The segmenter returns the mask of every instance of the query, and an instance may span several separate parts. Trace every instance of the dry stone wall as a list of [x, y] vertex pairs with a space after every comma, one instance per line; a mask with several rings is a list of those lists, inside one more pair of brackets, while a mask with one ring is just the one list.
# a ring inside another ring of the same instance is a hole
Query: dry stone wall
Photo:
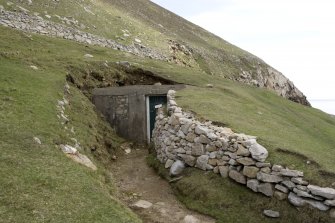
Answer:
[[327, 188], [309, 184], [304, 178], [304, 173], [300, 171], [284, 168], [283, 166], [266, 162], [268, 155], [268, 150], [258, 143], [256, 137], [243, 134], [235, 133], [230, 129], [213, 125], [211, 122], [200, 122], [191, 114], [183, 111], [177, 104], [175, 100], [175, 91], [171, 90], [168, 93], [167, 115], [161, 107], [157, 112], [156, 121], [152, 139], [157, 153], [157, 158], [164, 164], [166, 168], [170, 168], [170, 175], [176, 175], [180, 174], [185, 166], [194, 167], [206, 171], [212, 171], [226, 178], [228, 177], [237, 182], [244, 185], [254, 192], [261, 193], [269, 197], [274, 197], [280, 200], [288, 199], [291, 204], [298, 207], [309, 205], [322, 211], [327, 211], [335, 206], [335, 189], [331, 188]]
[[[31, 33], [35, 33], [52, 37], [56, 37], [74, 41], [90, 45], [95, 45], [103, 47], [111, 48], [117, 50], [128, 52], [138, 56], [148, 57], [150, 58], [167, 61], [169, 58], [153, 49], [145, 46], [139, 43], [135, 42], [131, 45], [127, 46], [119, 43], [113, 40], [101, 37], [85, 32], [79, 30], [75, 28], [48, 20], [44, 19], [38, 15], [30, 15], [28, 10], [20, 7], [22, 12], [15, 12], [7, 11], [2, 7], [0, 7], [0, 25], [20, 30]], [[73, 22], [66, 18], [58, 17], [60, 21]]]

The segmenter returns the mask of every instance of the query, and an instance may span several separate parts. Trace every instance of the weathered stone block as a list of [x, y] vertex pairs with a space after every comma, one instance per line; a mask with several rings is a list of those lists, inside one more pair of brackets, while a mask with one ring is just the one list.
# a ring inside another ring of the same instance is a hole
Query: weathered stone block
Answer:
[[258, 192], [262, 193], [267, 196], [270, 197], [272, 197], [274, 193], [273, 189], [273, 185], [269, 183], [263, 183], [259, 184], [259, 185], [257, 189], [258, 189]]
[[250, 179], [252, 180], [248, 180], [247, 183], [247, 187], [254, 191], [254, 192], [258, 192], [259, 181], [255, 179]]
[[243, 175], [247, 176], [249, 178], [256, 178], [257, 176], [258, 171], [259, 173], [259, 168], [252, 166], [245, 166], [243, 169]]
[[258, 172], [257, 175], [257, 179], [264, 182], [275, 183], [277, 183], [283, 181], [283, 178], [279, 176], [268, 174], [262, 172]]
[[202, 155], [198, 157], [196, 163], [196, 167], [203, 170], [207, 170], [207, 166], [209, 158], [207, 155]]
[[240, 158], [236, 160], [237, 162], [245, 166], [255, 165], [256, 162], [252, 159], [247, 157], [242, 157], [244, 158]]
[[235, 170], [231, 170], [230, 172], [229, 170], [229, 177], [237, 182], [242, 184], [246, 184], [246, 177], [242, 174], [239, 172]]

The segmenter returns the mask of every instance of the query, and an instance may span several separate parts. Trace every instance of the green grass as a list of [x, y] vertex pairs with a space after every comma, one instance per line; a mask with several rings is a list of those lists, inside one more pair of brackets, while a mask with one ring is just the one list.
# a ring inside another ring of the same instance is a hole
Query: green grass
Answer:
[[[224, 123], [235, 131], [258, 136], [259, 142], [268, 148], [270, 152], [269, 160], [274, 163], [282, 164], [305, 171], [306, 176], [312, 182], [327, 185], [335, 181], [334, 175], [319, 171], [323, 170], [334, 173], [335, 169], [333, 161], [335, 150], [335, 119], [318, 110], [302, 106], [283, 99], [268, 91], [246, 86], [223, 79], [222, 75], [233, 75], [240, 64], [233, 62], [235, 57], [240, 57], [248, 54], [214, 37], [206, 37], [206, 33], [192, 28], [189, 23], [185, 32], [180, 32], [176, 38], [183, 39], [191, 38], [190, 44], [204, 48], [208, 47], [204, 56], [197, 58], [200, 67], [188, 68], [168, 63], [136, 57], [130, 54], [99, 47], [88, 46], [64, 40], [32, 35], [32, 39], [22, 33], [8, 28], [0, 27], [0, 125], [0, 169], [0, 212], [1, 218], [8, 222], [64, 222], [134, 222], [139, 221], [130, 211], [111, 198], [115, 192], [106, 167], [120, 140], [104, 122], [96, 114], [89, 100], [78, 90], [72, 86], [70, 98], [71, 104], [67, 111], [71, 118], [70, 127], [74, 127], [77, 139], [82, 143], [81, 152], [89, 156], [100, 169], [95, 173], [69, 159], [54, 145], [61, 143], [70, 143], [73, 136], [60, 125], [57, 116], [56, 106], [57, 100], [62, 98], [65, 79], [70, 67], [89, 67], [93, 64], [100, 64], [104, 61], [113, 62], [127, 60], [136, 66], [181, 83], [194, 85], [178, 93], [177, 101], [183, 108], [196, 112], [199, 117]], [[246, 188], [215, 176], [194, 170], [174, 186], [180, 198], [189, 207], [219, 218], [221, 222], [239, 219], [247, 221], [266, 221], [261, 212], [263, 208], [279, 208], [287, 221], [291, 219], [311, 219], [317, 222], [317, 218], [326, 219], [323, 215], [307, 210], [297, 211], [285, 202], [280, 203], [249, 192]], [[88, 31], [110, 38], [120, 35], [120, 29], [126, 28], [136, 35], [150, 36], [145, 44], [165, 50], [169, 47], [163, 42], [180, 29], [181, 19], [175, 27], [173, 22], [168, 23], [170, 15], [160, 21], [167, 30], [172, 29], [172, 33], [162, 30], [160, 34], [155, 33], [158, 29], [152, 28], [155, 21], [138, 19], [140, 15], [123, 14], [122, 5], [115, 3], [117, 7], [110, 7], [108, 1], [98, 1], [90, 9], [99, 11], [102, 7], [106, 7], [96, 19], [82, 12], [82, 8], [76, 12], [74, 1], [60, 1], [58, 7], [49, 6], [48, 13], [67, 16], [75, 11], [77, 19], [89, 26], [97, 25], [97, 29]], [[206, 55], [217, 50], [222, 44], [224, 64]], [[41, 12], [45, 11], [42, 1], [36, 0], [29, 10]], [[141, 1], [134, 1], [128, 8], [131, 14]], [[35, 135], [44, 142], [41, 146], [36, 145], [32, 139]], [[150, 7], [152, 16], [160, 12], [158, 7]], [[86, 53], [92, 54], [95, 58], [87, 59], [83, 58]], [[203, 88], [208, 83], [215, 84], [213, 89]], [[314, 160], [317, 164], [306, 165], [306, 160]], [[34, 72], [29, 65], [35, 65], [40, 69]], [[290, 152], [279, 152], [277, 148], [286, 149]], [[121, 14], [121, 24], [115, 19]], [[215, 72], [214, 77], [205, 73]], [[106, 22], [103, 18], [107, 18], [113, 25]], [[146, 30], [151, 27], [145, 34], [140, 30]], [[5, 5], [5, 1], [0, 0], [0, 4]], [[244, 206], [238, 209], [243, 200]], [[90, 0], [84, 4], [93, 4]]]
[[[183, 178], [175, 183], [171, 183], [172, 188], [180, 201], [181, 201], [189, 208], [214, 217], [218, 223], [235, 222], [239, 223], [278, 222], [286, 223], [287, 222], [301, 222], [308, 223], [323, 222], [325, 223], [332, 222], [327, 213], [322, 212], [307, 207], [296, 209], [286, 201], [279, 201], [273, 198], [269, 198], [260, 194], [256, 194], [249, 189], [227, 178], [223, 178], [212, 172], [206, 172], [192, 168], [186, 168], [183, 174]], [[160, 176], [169, 180], [168, 170], [151, 154], [147, 159], [147, 162]], [[269, 219], [262, 214], [264, 209], [279, 211], [281, 216], [279, 219]]]
[[296, 168], [308, 169], [307, 165], [291, 163], [289, 160], [282, 156], [277, 154], [276, 149], [280, 148], [305, 155], [308, 159], [316, 161], [321, 167], [330, 172], [335, 172], [335, 167], [332, 157], [335, 157], [335, 120], [329, 115], [316, 109], [300, 105], [281, 98], [268, 91], [256, 88], [226, 82], [221, 84], [216, 81], [216, 86], [212, 89], [205, 88], [191, 87], [178, 93], [178, 101], [183, 108], [196, 112], [199, 116], [209, 120], [217, 121], [224, 123], [235, 131], [258, 136], [261, 143], [268, 148], [270, 153], [269, 160], [275, 163], [284, 164]]
[[[24, 35], [1, 27], [0, 82], [0, 185], [0, 208], [1, 222], [140, 222], [136, 215], [114, 198], [115, 190], [106, 168], [110, 154], [103, 145], [106, 133], [111, 141], [109, 150], [114, 151], [120, 140], [95, 112], [92, 105], [86, 97], [75, 87], [71, 87], [70, 104], [66, 111], [71, 120], [67, 127], [74, 127], [76, 134], [72, 134], [65, 130], [58, 120], [56, 106], [57, 100], [62, 99], [66, 73], [66, 67], [68, 63], [81, 64], [82, 60], [83, 46], [69, 44], [65, 41], [58, 42], [50, 39], [37, 37], [32, 41], [28, 42]], [[82, 146], [80, 152], [89, 156], [99, 169], [95, 172], [67, 158], [56, 145], [60, 143], [73, 144], [71, 137], [78, 139]], [[42, 145], [37, 144], [32, 140], [35, 136], [41, 139]], [[37, 71], [30, 68], [32, 64], [39, 66]], [[95, 145], [95, 153], [90, 151]]]

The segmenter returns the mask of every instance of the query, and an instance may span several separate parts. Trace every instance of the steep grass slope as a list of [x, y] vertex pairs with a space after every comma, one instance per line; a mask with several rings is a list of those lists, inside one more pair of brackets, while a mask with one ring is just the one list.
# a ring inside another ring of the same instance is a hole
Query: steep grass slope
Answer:
[[[57, 100], [63, 99], [67, 63], [80, 64], [80, 59], [76, 60], [76, 55], [80, 58], [85, 46], [69, 44], [64, 41], [57, 41], [36, 37], [28, 42], [25, 35], [0, 27], [1, 38], [0, 43], [1, 48], [0, 59], [0, 151], [0, 209], [1, 217], [0, 222], [124, 222], [141, 222], [138, 218], [129, 210], [112, 197], [115, 193], [111, 176], [106, 168], [110, 155], [98, 140], [104, 138], [109, 139], [113, 145], [109, 148], [114, 152], [120, 140], [110, 128], [94, 111], [92, 104], [78, 89], [72, 88], [69, 96], [70, 106], [66, 107], [66, 113], [70, 118], [69, 124], [62, 126], [57, 116], [58, 112], [56, 108]], [[74, 145], [72, 138], [76, 138], [81, 144], [80, 152], [88, 155], [98, 167], [98, 171], [93, 171], [72, 161], [64, 155], [58, 147], [59, 143]], [[32, 137], [38, 137], [43, 144], [37, 144]], [[30, 69], [31, 64], [38, 66], [39, 70]], [[69, 131], [73, 126], [75, 133]], [[95, 152], [90, 151], [95, 145]], [[55, 52], [60, 52], [60, 58]]]
[[[239, 68], [252, 70], [259, 60], [247, 53], [188, 23], [180, 23], [181, 19], [146, 1], [59, 1], [61, 2], [35, 0], [29, 7], [25, 2], [13, 1], [29, 9], [30, 13], [40, 12], [42, 16], [50, 13], [52, 21], [61, 22], [54, 14], [64, 17], [71, 15], [79, 22], [70, 26], [120, 41], [126, 44], [132, 44], [134, 38], [140, 38], [145, 45], [159, 49], [163, 52], [171, 53], [168, 42], [171, 36], [181, 41], [187, 40], [187, 44], [199, 51], [192, 54], [200, 56], [187, 59], [187, 55], [176, 55], [177, 61], [185, 60], [187, 65], [183, 65], [134, 56], [130, 54], [105, 48], [84, 45], [68, 41], [27, 34], [0, 26], [0, 162], [1, 171], [0, 176], [0, 213], [5, 222], [65, 222], [138, 222], [137, 217], [111, 197], [115, 194], [113, 182], [107, 167], [111, 156], [115, 151], [120, 140], [95, 112], [91, 103], [75, 86], [71, 86], [70, 105], [66, 110], [70, 117], [69, 129], [74, 126], [75, 135], [64, 129], [57, 117], [56, 103], [64, 96], [63, 89], [67, 73], [71, 73], [73, 68], [81, 69], [85, 75], [101, 69], [94, 64], [109, 64], [112, 68], [115, 61], [129, 61], [133, 67], [143, 68], [163, 77], [192, 86], [178, 93], [177, 101], [186, 109], [196, 112], [199, 117], [223, 123], [236, 131], [259, 136], [261, 143], [269, 149], [271, 161], [304, 171], [308, 180], [328, 186], [335, 182], [333, 157], [335, 156], [335, 118], [317, 110], [288, 101], [267, 90], [241, 84], [221, 77], [238, 74]], [[255, 222], [265, 219], [256, 211], [266, 207], [276, 207], [277, 203], [251, 193], [238, 185], [230, 182], [225, 182], [217, 176], [202, 174], [196, 171], [189, 174], [175, 186], [181, 200], [190, 207], [216, 217], [221, 222], [236, 220], [242, 210], [246, 217], [241, 220], [250, 219]], [[97, 174], [65, 157], [56, 145], [62, 143], [72, 143], [73, 136], [81, 143], [81, 152], [89, 156], [98, 167]], [[312, 222], [327, 222], [327, 217], [304, 209], [294, 217], [295, 211], [285, 202], [279, 205], [281, 211], [291, 208], [279, 221], [288, 223], [292, 219], [308, 219]], [[219, 47], [228, 58], [221, 66], [210, 54], [216, 51]], [[158, 14], [166, 15], [166, 19], [160, 19], [161, 26], [151, 19]], [[243, 196], [250, 201], [257, 200], [255, 207], [249, 209], [250, 203], [241, 203]], [[41, 139], [43, 145], [37, 145], [33, 140], [34, 135]], [[16, 5], [7, 6], [7, 1], [0, 1], [8, 9], [14, 9]], [[122, 29], [128, 29], [131, 37], [125, 37]], [[147, 9], [154, 14], [149, 16], [141, 10]], [[209, 83], [214, 84], [214, 88], [204, 88]], [[84, 54], [92, 54], [94, 58], [85, 58]], [[31, 65], [37, 66], [39, 70], [32, 70]], [[248, 61], [249, 56], [255, 62]], [[215, 75], [208, 75], [211, 71]]]
[[130, 0], [88, 0], [78, 1], [74, 0], [64, 1], [52, 1], [34, 0], [32, 4], [28, 4], [28, 1], [12, 1], [16, 4], [7, 5], [6, 0], [0, 0], [0, 4], [5, 5], [7, 9], [22, 11], [22, 6], [30, 11], [28, 13], [38, 13], [42, 17], [57, 22], [61, 22], [75, 28], [115, 40], [127, 45], [136, 44], [135, 38], [141, 40], [141, 45], [153, 48], [161, 52], [170, 57], [169, 61], [184, 66], [196, 68], [202, 71], [204, 75], [212, 75], [235, 80], [252, 85], [273, 90], [278, 94], [293, 101], [307, 105], [309, 104], [304, 95], [286, 78], [280, 73], [255, 56], [231, 44], [195, 25], [170, 12], [147, 0], [140, 0], [136, 1]]

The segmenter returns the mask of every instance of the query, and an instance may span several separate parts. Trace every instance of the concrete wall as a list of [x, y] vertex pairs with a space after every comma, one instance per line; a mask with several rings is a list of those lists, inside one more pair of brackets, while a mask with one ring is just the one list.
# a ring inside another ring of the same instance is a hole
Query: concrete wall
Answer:
[[147, 116], [146, 97], [152, 95], [166, 95], [170, 89], [177, 90], [182, 89], [184, 85], [133, 85], [135, 86], [130, 86], [106, 88], [102, 88], [93, 90], [93, 102], [98, 110], [102, 113], [120, 136], [133, 141], [141, 143], [147, 142]]

